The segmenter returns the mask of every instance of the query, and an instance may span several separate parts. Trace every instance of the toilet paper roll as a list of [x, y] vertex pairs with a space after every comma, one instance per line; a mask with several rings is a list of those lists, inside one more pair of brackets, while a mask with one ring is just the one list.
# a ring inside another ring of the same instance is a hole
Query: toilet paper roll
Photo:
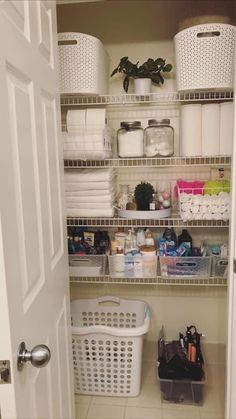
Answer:
[[180, 152], [181, 156], [201, 156], [201, 105], [197, 104], [192, 104], [190, 105], [185, 105], [181, 106], [180, 123]]
[[220, 151], [220, 105], [218, 104], [206, 104], [202, 106], [202, 156], [214, 156], [219, 155]]
[[[66, 118], [67, 128], [68, 130], [68, 127], [76, 125], [77, 126], [81, 127], [85, 127], [86, 123], [86, 110], [68, 110]], [[69, 133], [69, 130], [68, 131]]]
[[86, 116], [86, 125], [89, 126], [102, 126], [104, 127], [106, 123], [106, 109], [102, 108], [96, 108], [94, 109], [90, 108], [92, 109], [87, 109]]
[[220, 155], [227, 155], [231, 156], [232, 155], [233, 147], [233, 130], [234, 110], [233, 103], [231, 102], [220, 103]]

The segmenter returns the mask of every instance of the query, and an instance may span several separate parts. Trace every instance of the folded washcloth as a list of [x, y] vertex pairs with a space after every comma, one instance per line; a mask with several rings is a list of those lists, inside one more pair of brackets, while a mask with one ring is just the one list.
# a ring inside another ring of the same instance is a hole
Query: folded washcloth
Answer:
[[115, 173], [113, 169], [108, 169], [104, 168], [106, 169], [81, 169], [80, 171], [68, 170], [65, 173], [65, 178], [64, 178], [66, 183], [77, 182], [75, 183], [85, 182], [89, 183], [90, 182], [97, 182], [111, 181], [114, 177]]
[[186, 212], [190, 212], [191, 208], [191, 203], [187, 202], [186, 203], [182, 203], [181, 206], [182, 211]]
[[114, 209], [83, 209], [67, 208], [66, 211], [68, 217], [113, 217], [114, 215]]
[[203, 187], [205, 182], [201, 181], [191, 181], [177, 180], [176, 185], [177, 183], [177, 195], [178, 197], [178, 192], [181, 193], [183, 192], [188, 194], [201, 195], [203, 194]]

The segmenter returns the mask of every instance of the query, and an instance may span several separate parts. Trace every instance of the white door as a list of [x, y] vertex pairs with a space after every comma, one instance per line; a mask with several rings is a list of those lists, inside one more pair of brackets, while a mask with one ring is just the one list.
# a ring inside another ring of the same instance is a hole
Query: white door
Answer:
[[[230, 258], [228, 280], [229, 281], [228, 288], [228, 331], [227, 354], [227, 364], [226, 403], [226, 410], [225, 419], [236, 419], [236, 396], [235, 398], [236, 390], [236, 99], [234, 96], [234, 143], [232, 159], [232, 172], [231, 176], [232, 192], [231, 190], [232, 197], [232, 201], [230, 229]], [[235, 69], [234, 90], [234, 94], [236, 94], [236, 55], [235, 57]]]
[[[0, 274], [0, 360], [10, 360], [11, 368], [11, 384], [4, 384], [0, 379], [0, 406], [2, 419], [58, 419], [69, 419], [73, 417], [73, 393], [71, 367], [71, 344], [69, 332], [69, 295], [65, 222], [62, 200], [62, 180], [63, 168], [61, 154], [61, 147], [58, 135], [60, 127], [57, 69], [55, 54], [57, 46], [55, 1], [1, 0], [0, 5], [0, 190]], [[36, 344], [45, 344], [51, 349], [51, 359], [47, 366], [41, 369], [33, 367], [30, 362], [26, 363], [20, 373], [17, 368], [17, 349], [22, 340], [26, 343], [27, 350], [31, 350]]]

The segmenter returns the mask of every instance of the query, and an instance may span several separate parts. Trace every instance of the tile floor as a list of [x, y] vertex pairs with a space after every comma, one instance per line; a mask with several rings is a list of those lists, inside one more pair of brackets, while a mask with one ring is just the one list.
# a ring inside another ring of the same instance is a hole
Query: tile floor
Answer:
[[134, 398], [105, 397], [76, 395], [75, 399], [76, 403], [76, 419], [224, 419], [224, 384], [225, 366], [222, 364], [215, 364], [207, 365], [207, 382], [204, 387], [204, 402], [202, 406], [176, 404], [163, 401], [159, 387], [159, 383], [157, 383], [155, 373], [155, 362], [144, 361], [143, 366], [143, 372], [141, 392], [139, 396]]

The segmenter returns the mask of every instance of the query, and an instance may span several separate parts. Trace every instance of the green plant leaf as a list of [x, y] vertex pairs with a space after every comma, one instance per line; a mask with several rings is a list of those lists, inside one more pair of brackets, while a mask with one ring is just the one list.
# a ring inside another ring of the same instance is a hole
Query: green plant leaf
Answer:
[[170, 72], [172, 70], [173, 66], [170, 64], [166, 64], [163, 68], [163, 72]]
[[157, 58], [155, 61], [155, 64], [159, 66], [160, 65], [161, 66], [165, 65], [165, 60], [161, 58]]
[[118, 67], [114, 69], [110, 76], [111, 77], [117, 73], [118, 71]]
[[124, 78], [123, 83], [123, 87], [126, 93], [127, 91], [128, 93], [129, 81], [129, 76], [128, 75]]

